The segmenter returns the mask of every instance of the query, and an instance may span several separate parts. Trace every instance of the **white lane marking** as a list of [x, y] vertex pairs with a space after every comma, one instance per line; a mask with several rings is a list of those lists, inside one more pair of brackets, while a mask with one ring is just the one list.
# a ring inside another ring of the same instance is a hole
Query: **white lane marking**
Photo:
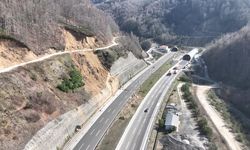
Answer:
[[80, 150], [85, 144], [84, 142], [80, 147]]
[[88, 145], [86, 149], [87, 150], [89, 149], [90, 145]]
[[105, 124], [107, 124], [109, 120], [108, 118], [105, 122]]
[[111, 108], [109, 108], [108, 111], [109, 113], [111, 110]]
[[130, 144], [130, 142], [128, 142], [125, 149], [129, 149], [128, 148]]
[[98, 136], [99, 135], [101, 131], [99, 130], [95, 136]]
[[144, 124], [146, 120], [146, 118], [144, 118], [143, 123]]
[[134, 128], [132, 132], [132, 134], [133, 136], [136, 132], [136, 128]]
[[136, 145], [136, 143], [134, 143], [133, 146], [132, 150], [134, 150]]
[[89, 134], [92, 135], [96, 129], [93, 129], [91, 133]]
[[101, 123], [104, 119], [105, 118], [101, 118], [101, 120], [99, 122]]
[[140, 128], [138, 134], [139, 136], [140, 132], [141, 134], [142, 128]]

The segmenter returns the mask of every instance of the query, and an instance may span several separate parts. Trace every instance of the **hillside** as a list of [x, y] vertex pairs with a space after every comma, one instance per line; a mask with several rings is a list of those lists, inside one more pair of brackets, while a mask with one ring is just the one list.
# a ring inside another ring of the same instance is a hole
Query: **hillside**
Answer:
[[[47, 59], [19, 67], [13, 70], [5, 72], [0, 74], [0, 150], [4, 150], [8, 149], [15, 150], [23, 149], [31, 141], [28, 146], [37, 147], [42, 143], [41, 150], [45, 146], [50, 146], [49, 150], [63, 146], [69, 135], [75, 133], [75, 126], [84, 124], [108, 99], [112, 94], [116, 92], [119, 86], [125, 83], [128, 79], [146, 66], [146, 63], [140, 59], [145, 56], [136, 37], [132, 34], [127, 36], [121, 34], [118, 27], [111, 17], [95, 7], [87, 0], [54, 0], [50, 1], [46, 0], [41, 1], [39, 0], [4, 0], [0, 2], [0, 70], [16, 65], [34, 61], [47, 56], [53, 55]], [[54, 54], [66, 51], [80, 50], [91, 47], [92, 51], [84, 52], [67, 53], [55, 56]], [[111, 44], [113, 38], [118, 45], [96, 51], [94, 51], [96, 48], [105, 47]], [[125, 71], [118, 68], [120, 63], [123, 63]], [[115, 76], [112, 76], [112, 72], [116, 72]], [[48, 145], [44, 144], [49, 142], [53, 143]], [[67, 130], [67, 135], [63, 132]], [[53, 135], [49, 134], [51, 131]]]
[[121, 29], [126, 32], [132, 32], [138, 36], [143, 38], [152, 38], [156, 41], [161, 43], [191, 45], [203, 45], [214, 39], [222, 34], [239, 30], [242, 27], [249, 21], [249, 15], [248, 11], [250, 7], [250, 2], [246, 0], [214, 0], [210, 1], [204, 0], [138, 0], [134, 1], [130, 0], [122, 0], [124, 1], [114, 0], [107, 1], [99, 0], [92, 0], [96, 5], [96, 6], [112, 15]]
[[111, 40], [113, 34], [118, 31], [117, 26], [111, 18], [107, 16], [101, 11], [92, 6], [89, 0], [59, 0], [61, 1], [53, 0], [49, 1], [31, 0], [14, 0], [10, 1], [8, 0], [4, 0], [0, 2], [0, 36], [3, 38], [14, 39], [19, 42], [23, 44], [28, 49], [37, 55], [46, 53], [49, 49], [58, 50], [63, 50], [66, 46], [66, 40], [64, 34], [65, 30], [70, 32], [77, 36], [78, 40], [83, 40], [87, 37], [96, 37], [96, 40], [98, 40], [99, 44], [104, 44]]
[[208, 67], [209, 76], [213, 79], [226, 85], [231, 87], [229, 91], [226, 92], [228, 96], [229, 100], [230, 100], [236, 104], [235, 106], [239, 106], [239, 109], [245, 113], [248, 117], [250, 114], [249, 108], [250, 104], [250, 100], [246, 97], [250, 96], [249, 89], [250, 91], [250, 85], [249, 81], [250, 69], [249, 65], [250, 61], [249, 57], [250, 55], [250, 50], [249, 46], [250, 38], [250, 27], [247, 26], [237, 32], [223, 36], [223, 37], [214, 43], [213, 43], [208, 46], [208, 50], [203, 56], [206, 63]]
[[210, 76], [215, 79], [231, 86], [232, 86], [243, 89], [249, 89], [250, 87], [250, 82], [245, 82], [250, 79], [249, 77], [250, 71], [249, 65], [250, 61], [249, 57], [250, 55], [250, 48], [248, 45], [250, 41], [250, 27], [247, 26], [237, 32], [223, 36], [223, 37], [214, 43], [208, 45], [208, 52], [205, 53], [204, 56], [207, 66], [208, 64], [209, 72]]
[[216, 92], [218, 95], [226, 101], [230, 108], [230, 113], [239, 122], [241, 126], [239, 129], [244, 132], [249, 142], [250, 136], [249, 137], [250, 129], [250, 108], [250, 85], [249, 81], [250, 73], [250, 69], [249, 65], [250, 61], [250, 50], [249, 46], [250, 40], [250, 27], [247, 26], [242, 29], [234, 33], [223, 36], [222, 38], [208, 46], [208, 50], [203, 56], [204, 59], [208, 67], [209, 76], [216, 81], [222, 84], [222, 89]]

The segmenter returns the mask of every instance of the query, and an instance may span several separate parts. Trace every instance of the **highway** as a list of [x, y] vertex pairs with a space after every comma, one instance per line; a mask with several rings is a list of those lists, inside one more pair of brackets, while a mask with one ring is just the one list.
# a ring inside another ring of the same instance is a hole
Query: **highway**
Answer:
[[[139, 107], [126, 128], [124, 133], [119, 142], [116, 148], [116, 150], [142, 150], [146, 149], [147, 145], [147, 142], [149, 137], [157, 115], [160, 108], [160, 106], [167, 92], [170, 88], [172, 83], [181, 71], [180, 68], [182, 68], [189, 63], [188, 62], [188, 61], [181, 60], [174, 66], [178, 66], [178, 70], [176, 74], [171, 74], [170, 76], [164, 75], [161, 78], [153, 87], [146, 96], [143, 100]], [[147, 109], [147, 112], [144, 111]]]
[[151, 65], [144, 70], [143, 71], [141, 75], [137, 77], [134, 81], [129, 84], [126, 89], [124, 89], [118, 97], [114, 100], [94, 123], [91, 127], [81, 139], [74, 148], [74, 150], [94, 150], [99, 142], [101, 140], [105, 133], [108, 129], [117, 115], [121, 110], [128, 100], [135, 92], [146, 79], [161, 66], [168, 60], [169, 60], [173, 57], [175, 53], [170, 52], [172, 53], [168, 53], [163, 56], [157, 61], [152, 65]]

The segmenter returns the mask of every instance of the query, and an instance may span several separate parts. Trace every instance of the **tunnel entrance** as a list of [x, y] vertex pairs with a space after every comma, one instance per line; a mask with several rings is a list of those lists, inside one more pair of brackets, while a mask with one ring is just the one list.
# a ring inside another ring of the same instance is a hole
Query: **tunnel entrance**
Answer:
[[190, 61], [191, 60], [191, 56], [187, 54], [183, 56], [183, 60]]

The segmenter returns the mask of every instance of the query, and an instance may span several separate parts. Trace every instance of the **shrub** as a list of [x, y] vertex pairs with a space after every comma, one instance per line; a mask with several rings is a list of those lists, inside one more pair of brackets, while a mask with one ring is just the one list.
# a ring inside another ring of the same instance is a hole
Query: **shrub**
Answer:
[[125, 118], [126, 117], [122, 116], [118, 118], [121, 120], [125, 120]]
[[210, 139], [212, 135], [212, 130], [208, 125], [206, 118], [205, 118], [199, 113], [199, 109], [198, 106], [193, 97], [192, 94], [189, 89], [190, 84], [189, 83], [185, 83], [181, 88], [181, 90], [183, 93], [182, 97], [188, 102], [188, 108], [192, 110], [192, 112], [193, 116], [197, 118], [198, 122], [197, 123], [199, 127], [201, 134], [205, 135], [206, 136]]
[[68, 92], [69, 90], [73, 90], [80, 87], [84, 86], [83, 78], [81, 74], [78, 70], [75, 69], [77, 68], [73, 68], [69, 73], [70, 78], [64, 78], [61, 84], [58, 85], [57, 88], [64, 92]]
[[159, 126], [159, 128], [164, 128], [165, 123], [164, 119], [160, 119], [158, 120]]
[[150, 49], [151, 45], [151, 42], [148, 40], [144, 41], [141, 43], [141, 45], [142, 49], [145, 50], [146, 50]]
[[206, 135], [209, 139], [210, 138], [212, 134], [212, 132], [211, 128], [209, 128], [207, 121], [205, 118], [201, 118], [198, 122], [198, 125], [202, 134]]
[[185, 75], [181, 76], [179, 79], [179, 81], [186, 82], [190, 83], [191, 81], [192, 80]]
[[33, 81], [37, 81], [37, 77], [36, 74], [32, 73], [30, 76], [30, 77]]

